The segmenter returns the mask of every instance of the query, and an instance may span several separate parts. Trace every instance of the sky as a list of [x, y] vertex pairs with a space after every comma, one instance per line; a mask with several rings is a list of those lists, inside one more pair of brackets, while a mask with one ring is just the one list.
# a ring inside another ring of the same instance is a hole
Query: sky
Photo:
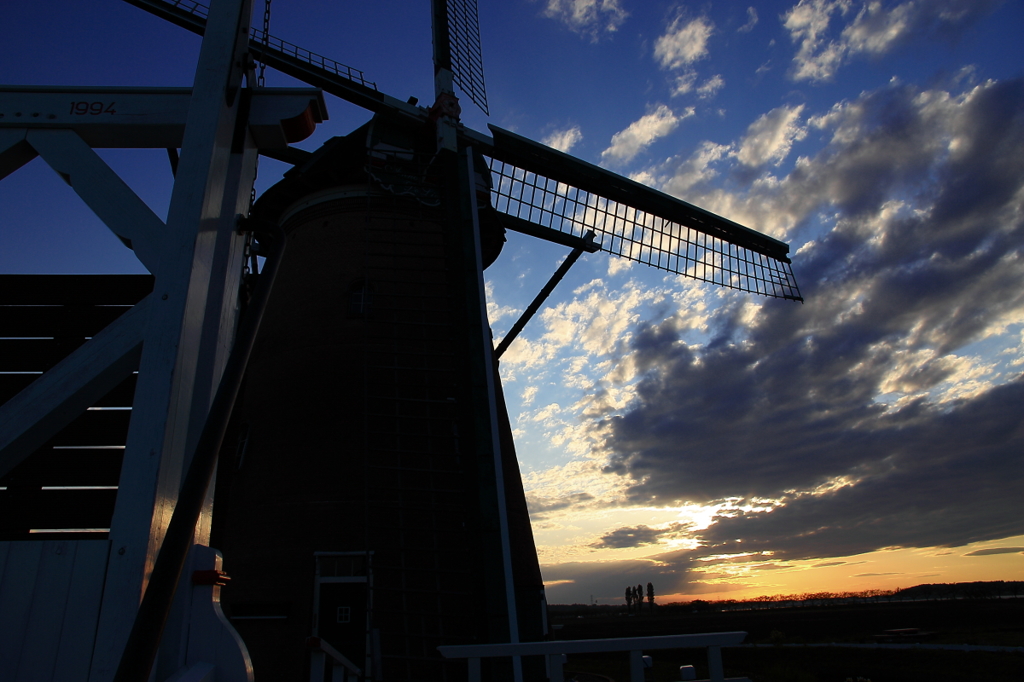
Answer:
[[[489, 118], [463, 99], [464, 124], [482, 132], [490, 122], [608, 168], [789, 243], [804, 303], [774, 300], [706, 285], [600, 253], [584, 255], [502, 359], [500, 367], [550, 603], [620, 603], [626, 585], [653, 582], [659, 601], [744, 598], [767, 594], [890, 589], [931, 582], [1024, 579], [1024, 139], [1024, 4], [1016, 0], [834, 0], [696, 3], [629, 0], [508, 0], [479, 3]], [[117, 0], [6, 2], [0, 13], [0, 84], [190, 86], [200, 39]], [[390, 96], [432, 99], [427, 0], [362, 3], [274, 0], [270, 33], [360, 69]], [[39, 158], [0, 182], [0, 273], [145, 272], [139, 263]], [[500, 339], [565, 256], [566, 248], [511, 233], [502, 255], [486, 274], [491, 330]], [[172, 178], [163, 150], [101, 150], [101, 155], [158, 215], [165, 215]], [[329, 119], [300, 147], [310, 149], [367, 121], [368, 112], [328, 96]], [[256, 189], [272, 185], [288, 167], [263, 158]], [[267, 86], [297, 85], [268, 69]]]

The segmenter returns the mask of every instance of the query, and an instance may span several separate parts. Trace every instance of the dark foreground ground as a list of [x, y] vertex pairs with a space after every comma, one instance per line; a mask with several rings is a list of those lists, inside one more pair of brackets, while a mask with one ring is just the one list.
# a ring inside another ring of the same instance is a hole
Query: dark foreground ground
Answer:
[[[748, 632], [748, 642], [766, 645], [724, 649], [723, 656], [726, 676], [747, 676], [756, 682], [857, 682], [858, 677], [873, 682], [928, 682], [974, 680], [989, 682], [1024, 682], [1024, 652], [1003, 652], [844, 648], [801, 646], [807, 644], [873, 642], [873, 635], [894, 628], [916, 628], [932, 634], [923, 641], [928, 644], [961, 644], [1024, 647], [1024, 599], [1000, 600], [991, 599], [813, 607], [725, 612], [694, 613], [686, 608], [663, 607], [641, 615], [609, 614], [592, 615], [586, 607], [561, 612], [556, 608], [552, 616], [556, 639], [579, 639], [642, 636], [742, 630]], [[708, 677], [704, 650], [666, 650], [650, 653], [656, 663], [651, 682], [678, 680], [679, 665], [696, 665], [698, 677]], [[619, 682], [629, 680], [626, 653], [570, 658], [566, 670], [601, 673]]]

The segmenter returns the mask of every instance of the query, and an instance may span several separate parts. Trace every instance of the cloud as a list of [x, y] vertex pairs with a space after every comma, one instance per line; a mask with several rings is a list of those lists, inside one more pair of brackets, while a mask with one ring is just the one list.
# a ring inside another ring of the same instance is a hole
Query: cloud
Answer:
[[737, 156], [740, 162], [748, 166], [759, 166], [771, 162], [780, 163], [788, 154], [793, 143], [806, 137], [806, 129], [800, 126], [800, 115], [805, 106], [799, 105], [794, 107], [779, 107], [763, 115], [748, 127], [746, 135], [740, 142]]
[[620, 5], [619, 0], [547, 0], [544, 16], [558, 20], [571, 30], [596, 42], [604, 34], [615, 33], [629, 15]]
[[697, 88], [696, 92], [701, 99], [707, 99], [713, 97], [720, 90], [724, 87], [725, 83], [721, 75], [716, 74], [705, 81], [702, 85]]
[[[783, 16], [783, 23], [793, 42], [799, 45], [791, 75], [795, 80], [830, 81], [840, 67], [858, 55], [879, 56], [918, 38], [938, 35], [949, 37], [960, 33], [999, 4], [998, 0], [933, 0], [922, 2], [915, 0], [899, 3], [885, 3], [875, 0], [859, 3], [848, 0], [801, 0]], [[835, 38], [829, 28], [833, 18], [841, 19], [851, 18]]]
[[962, 556], [987, 556], [1003, 554], [1014, 554], [1019, 553], [1024, 554], [1024, 547], [996, 547], [977, 550], [965, 554]]
[[745, 33], [750, 32], [757, 24], [759, 20], [757, 10], [753, 7], [747, 7], [747, 15], [748, 19], [746, 23], [738, 28], [736, 32]]
[[542, 143], [548, 146], [563, 152], [568, 152], [584, 138], [578, 126], [572, 126], [565, 129], [555, 131], [542, 139]]
[[681, 16], [675, 19], [664, 34], [655, 41], [654, 56], [663, 69], [678, 69], [686, 67], [708, 56], [707, 43], [714, 30], [714, 25], [708, 18], [700, 17], [687, 21]]
[[659, 543], [662, 539], [679, 536], [680, 531], [688, 527], [684, 524], [675, 523], [663, 528], [653, 528], [642, 524], [637, 526], [619, 528], [604, 534], [600, 539], [590, 546], [599, 548], [626, 548]]
[[[634, 370], [633, 402], [600, 420], [605, 436], [598, 446], [606, 474], [625, 483], [628, 503], [650, 506], [741, 500], [693, 536], [705, 543], [704, 553], [773, 552], [776, 559], [843, 557], [890, 547], [950, 547], [1024, 534], [1024, 519], [1017, 512], [1024, 485], [1018, 454], [1024, 450], [1024, 378], [1011, 362], [1021, 355], [1019, 321], [1024, 318], [1024, 103], [1024, 79], [985, 83], [954, 92], [895, 85], [869, 92], [808, 119], [827, 143], [815, 156], [798, 159], [787, 176], [758, 176], [745, 196], [711, 187], [705, 177], [741, 166], [739, 149], [749, 149], [746, 159], [765, 163], [778, 158], [787, 135], [769, 136], [801, 112], [789, 108], [735, 145], [703, 146], [699, 154], [650, 171], [670, 190], [686, 185], [688, 200], [735, 217], [768, 215], [776, 232], [812, 236], [793, 258], [806, 304], [725, 297], [707, 316], [708, 341], [688, 345], [670, 314], [631, 337], [621, 353]], [[974, 355], [979, 341], [1006, 350], [997, 363]]]
[[694, 111], [692, 107], [677, 115], [667, 105], [660, 105], [651, 112], [631, 124], [625, 129], [613, 135], [610, 146], [602, 152], [602, 159], [607, 161], [622, 162], [627, 162], [631, 160], [640, 152], [658, 139], [667, 135], [676, 129], [682, 120], [694, 115]]
[[692, 594], [719, 590], [703, 588], [698, 581], [700, 574], [690, 575], [689, 562], [685, 553], [677, 553], [664, 562], [660, 557], [653, 559], [629, 560], [611, 562], [597, 561], [580, 561], [546, 565], [541, 566], [546, 581], [567, 581], [546, 591], [549, 603], [565, 603], [578, 600], [581, 590], [577, 585], [586, 585], [587, 593], [606, 603], [623, 601], [625, 587], [652, 582], [656, 595], [673, 594], [685, 591]]

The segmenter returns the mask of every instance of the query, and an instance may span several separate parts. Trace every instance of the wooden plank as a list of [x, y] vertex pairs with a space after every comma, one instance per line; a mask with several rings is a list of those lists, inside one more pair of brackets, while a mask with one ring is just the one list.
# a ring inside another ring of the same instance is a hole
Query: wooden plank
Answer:
[[42, 543], [41, 557], [36, 580], [38, 587], [35, 591], [21, 655], [21, 664], [14, 679], [18, 682], [49, 682], [52, 678], [54, 654], [58, 649], [71, 584], [74, 561], [75, 543], [64, 541], [49, 541]]
[[152, 291], [154, 279], [151, 275], [18, 275], [2, 274], [0, 278], [0, 305], [75, 305], [80, 304], [103, 305], [134, 305]]
[[123, 450], [117, 449], [85, 449], [57, 450], [48, 448], [37, 451], [0, 480], [0, 486], [7, 486], [13, 483], [26, 486], [118, 486]]
[[0, 491], [0, 508], [7, 507], [0, 523], [0, 539], [8, 540], [26, 537], [26, 531], [32, 529], [109, 528], [117, 495], [117, 490], [9, 490]]
[[39, 542], [14, 542], [9, 550], [4, 572], [0, 579], [0, 671], [16, 671], [20, 661], [35, 589], [37, 572], [43, 543]]
[[110, 546], [109, 540], [86, 540], [74, 542], [76, 548], [69, 598], [64, 616], [59, 648], [55, 658], [53, 680], [87, 680], [89, 672]]

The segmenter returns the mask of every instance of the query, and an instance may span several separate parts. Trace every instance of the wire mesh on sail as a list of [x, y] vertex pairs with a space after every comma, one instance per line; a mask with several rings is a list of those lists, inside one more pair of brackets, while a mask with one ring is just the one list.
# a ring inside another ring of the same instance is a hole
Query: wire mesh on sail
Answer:
[[484, 79], [477, 7], [477, 0], [448, 0], [447, 6], [450, 55], [454, 82], [484, 113], [489, 115]]
[[776, 298], [802, 300], [789, 262], [760, 253], [700, 230], [543, 176], [497, 159], [490, 159], [493, 182], [492, 201], [498, 212], [559, 232], [581, 237], [590, 229], [595, 232], [603, 250], [650, 266], [710, 283]]

